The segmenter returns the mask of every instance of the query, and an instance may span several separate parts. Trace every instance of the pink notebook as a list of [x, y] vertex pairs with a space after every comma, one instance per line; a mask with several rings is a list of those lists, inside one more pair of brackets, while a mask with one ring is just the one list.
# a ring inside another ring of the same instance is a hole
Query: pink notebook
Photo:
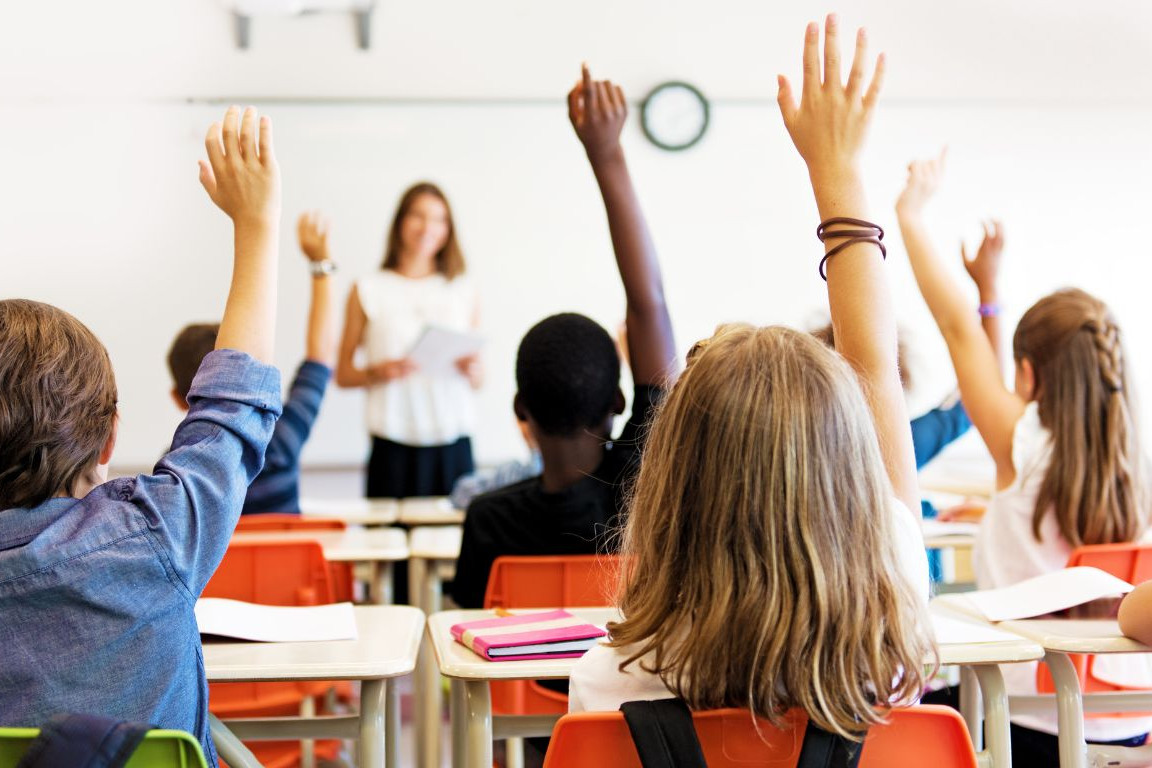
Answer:
[[466, 622], [452, 626], [450, 631], [456, 640], [487, 660], [500, 661], [580, 657], [608, 633], [602, 628], [588, 624], [564, 610], [550, 611], [484, 619]]

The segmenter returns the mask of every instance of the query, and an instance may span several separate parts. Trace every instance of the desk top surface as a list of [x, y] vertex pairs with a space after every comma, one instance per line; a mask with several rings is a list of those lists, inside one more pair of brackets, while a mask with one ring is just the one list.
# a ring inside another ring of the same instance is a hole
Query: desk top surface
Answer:
[[299, 502], [303, 517], [314, 517], [338, 519], [347, 523], [363, 525], [390, 525], [398, 521], [399, 505], [395, 499], [343, 498], [333, 499], [302, 497]]
[[422, 611], [408, 606], [354, 606], [358, 635], [357, 640], [270, 643], [258, 642], [211, 642], [204, 644], [203, 649], [207, 679], [211, 682], [318, 680], [369, 680], [402, 676], [413, 672], [425, 622]]
[[400, 500], [398, 518], [401, 523], [409, 525], [459, 525], [464, 521], [465, 511], [456, 509], [446, 497], [413, 497]]
[[407, 535], [403, 530], [396, 528], [349, 528], [344, 530], [252, 531], [234, 533], [232, 540], [236, 542], [317, 541], [324, 551], [325, 558], [332, 561], [353, 562], [394, 561], [408, 559]]
[[411, 557], [417, 557], [435, 560], [454, 560], [458, 558], [460, 551], [462, 539], [462, 527], [457, 525], [445, 525], [441, 526], [420, 526], [412, 528], [409, 532], [409, 549]]
[[1048, 650], [1073, 653], [1119, 653], [1152, 652], [1152, 647], [1122, 635], [1115, 619], [1029, 619], [1001, 622], [998, 627], [1032, 639]]

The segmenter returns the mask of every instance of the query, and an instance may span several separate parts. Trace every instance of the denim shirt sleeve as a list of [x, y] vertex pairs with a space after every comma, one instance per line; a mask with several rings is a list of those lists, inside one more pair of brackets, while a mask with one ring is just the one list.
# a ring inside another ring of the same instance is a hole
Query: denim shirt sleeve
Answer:
[[971, 423], [961, 402], [957, 401], [954, 405], [947, 407], [938, 407], [911, 421], [911, 428], [917, 467], [922, 468], [952, 442], [962, 436], [970, 427]]
[[236, 350], [215, 350], [205, 357], [188, 393], [189, 413], [177, 428], [170, 451], [157, 463], [152, 474], [139, 476], [131, 487], [129, 500], [142, 511], [171, 568], [195, 600], [221, 561], [236, 525], [249, 483], [260, 472], [268, 443], [281, 410], [280, 371]]

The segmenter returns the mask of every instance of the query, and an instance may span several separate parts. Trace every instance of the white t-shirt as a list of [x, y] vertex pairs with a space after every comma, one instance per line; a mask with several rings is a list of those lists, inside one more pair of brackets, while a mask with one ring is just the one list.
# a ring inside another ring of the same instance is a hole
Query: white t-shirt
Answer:
[[[614, 648], [598, 645], [586, 653], [573, 667], [570, 678], [569, 699], [569, 711], [615, 711], [626, 701], [670, 698], [674, 695], [657, 675], [641, 668], [641, 664], [649, 668], [653, 667], [654, 659], [646, 655], [621, 672], [618, 666], [632, 654], [634, 647]], [[927, 605], [929, 590], [929, 579], [926, 553], [918, 519], [898, 499], [891, 499], [891, 507], [897, 552], [902, 572], [920, 600]]]
[[[1050, 432], [1040, 422], [1037, 403], [1028, 404], [1013, 432], [1012, 459], [1016, 474], [1013, 484], [992, 496], [979, 529], [973, 554], [973, 565], [979, 589], [1000, 588], [1065, 567], [1073, 548], [1062, 536], [1054, 512], [1045, 513], [1041, 521], [1039, 542], [1032, 534], [1032, 521], [1036, 500], [1051, 460], [1052, 442]], [[1152, 718], [1085, 718], [1085, 738], [1094, 741], [1113, 741], [1134, 737], [1152, 730]], [[1121, 654], [1096, 656], [1095, 671], [1101, 678], [1138, 684], [1147, 679], [1148, 657], [1144, 655]], [[1035, 695], [1038, 662], [1000, 665], [1008, 695]], [[1050, 715], [1013, 715], [1010, 720], [1018, 725], [1052, 734], [1058, 733], [1054, 702]]]
[[[440, 274], [422, 278], [407, 278], [392, 270], [382, 270], [358, 280], [357, 289], [361, 305], [366, 315], [365, 344], [368, 364], [406, 357], [426, 327], [431, 325], [457, 331], [471, 331], [477, 304], [476, 289], [465, 275], [449, 280]], [[427, 446], [450, 444], [471, 433], [474, 425], [474, 396], [467, 378], [461, 374], [430, 376], [417, 372], [403, 378], [368, 387], [366, 401], [366, 418], [368, 429], [373, 435], [406, 445]]]

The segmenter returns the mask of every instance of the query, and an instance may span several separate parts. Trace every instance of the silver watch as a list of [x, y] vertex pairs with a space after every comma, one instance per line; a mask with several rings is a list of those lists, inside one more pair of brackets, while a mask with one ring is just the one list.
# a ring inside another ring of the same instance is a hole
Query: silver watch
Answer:
[[324, 259], [326, 260], [310, 262], [310, 271], [313, 276], [324, 276], [329, 275], [337, 271], [337, 263], [330, 259]]

